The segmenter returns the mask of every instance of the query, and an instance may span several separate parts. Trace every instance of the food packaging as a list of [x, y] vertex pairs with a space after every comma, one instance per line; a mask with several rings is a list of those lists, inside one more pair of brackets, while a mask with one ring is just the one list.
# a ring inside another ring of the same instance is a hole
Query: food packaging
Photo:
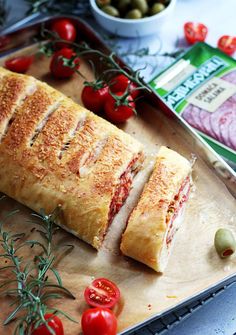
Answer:
[[166, 69], [149, 82], [151, 86], [161, 99], [164, 104], [173, 111], [177, 113], [201, 135], [207, 143], [211, 145], [214, 150], [234, 166], [236, 166], [236, 60], [228, 56], [216, 48], [210, 46], [205, 43], [197, 43], [189, 50]]

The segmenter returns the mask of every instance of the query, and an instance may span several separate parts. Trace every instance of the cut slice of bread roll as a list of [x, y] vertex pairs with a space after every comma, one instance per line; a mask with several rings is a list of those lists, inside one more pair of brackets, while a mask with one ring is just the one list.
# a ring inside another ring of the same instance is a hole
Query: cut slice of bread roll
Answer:
[[172, 249], [175, 236], [182, 219], [184, 206], [188, 198], [190, 190], [191, 169], [191, 165], [189, 161], [176, 152], [165, 147], [161, 147], [156, 162], [153, 173], [145, 186], [138, 203], [130, 215], [126, 229], [122, 237], [121, 246], [121, 250], [123, 254], [141, 262], [158, 272], [163, 272], [165, 268]]

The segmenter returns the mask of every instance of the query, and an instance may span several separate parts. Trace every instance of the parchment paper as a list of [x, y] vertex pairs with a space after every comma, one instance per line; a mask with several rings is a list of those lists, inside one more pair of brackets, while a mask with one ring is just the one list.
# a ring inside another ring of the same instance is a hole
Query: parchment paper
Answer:
[[[228, 227], [236, 234], [235, 200], [225, 186], [203, 162], [198, 158], [195, 164], [193, 173], [194, 187], [186, 209], [185, 220], [177, 234], [175, 245], [164, 274], [160, 275], [143, 265], [133, 260], [118, 254], [118, 250], [108, 251], [104, 248], [98, 253], [90, 246], [62, 230], [58, 233], [57, 240], [61, 243], [66, 243], [75, 245], [73, 251], [62, 259], [58, 266], [66, 287], [70, 289], [76, 297], [75, 301], [66, 298], [60, 301], [56, 301], [56, 306], [77, 319], [80, 323], [76, 324], [64, 319], [65, 335], [76, 335], [81, 333], [80, 318], [83, 311], [88, 307], [84, 301], [83, 292], [86, 287], [94, 277], [106, 277], [115, 282], [120, 288], [122, 295], [121, 301], [115, 309], [118, 321], [120, 332], [170, 308], [177, 305], [182, 301], [206, 289], [236, 272], [236, 256], [226, 260], [220, 260], [214, 249], [214, 234], [219, 227]], [[139, 107], [139, 116], [131, 119], [124, 125], [123, 129], [145, 144], [148, 151], [157, 152], [160, 145], [166, 145], [189, 158], [194, 151], [193, 143], [190, 138], [183, 137], [180, 127], [157, 110], [143, 102]], [[53, 80], [48, 72], [48, 59], [42, 58], [34, 63], [29, 73], [39, 79], [47, 82], [79, 103], [83, 79], [77, 76], [68, 80]], [[20, 213], [9, 222], [9, 230], [29, 233], [28, 238], [31, 238], [30, 233], [31, 226], [26, 221], [32, 212], [9, 198], [1, 205], [2, 215], [6, 209], [20, 208]], [[3, 320], [11, 310], [8, 299], [0, 299], [0, 334], [13, 334], [14, 324], [7, 327], [2, 326]], [[86, 76], [88, 80], [92, 77], [87, 65], [83, 64], [80, 69]], [[0, 274], [0, 281], [5, 275]], [[0, 266], [4, 265], [1, 259]]]

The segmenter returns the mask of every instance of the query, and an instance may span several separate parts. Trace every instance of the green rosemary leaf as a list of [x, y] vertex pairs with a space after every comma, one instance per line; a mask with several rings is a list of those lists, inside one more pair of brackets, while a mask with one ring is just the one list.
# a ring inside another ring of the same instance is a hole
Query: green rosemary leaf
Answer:
[[19, 209], [15, 209], [17, 210], [13, 210], [9, 212], [4, 216], [3, 221], [4, 221], [13, 216], [19, 213]]
[[50, 327], [48, 323], [51, 319], [50, 318], [46, 321], [44, 317], [44, 315], [40, 309], [39, 313], [40, 312], [41, 319], [44, 321], [41, 323], [45, 324], [46, 328], [48, 329], [51, 334], [56, 335], [54, 330]]
[[0, 289], [4, 287], [13, 283], [18, 283], [22, 281], [15, 279], [17, 280], [13, 279], [15, 280], [8, 280], [3, 283], [0, 285]]
[[57, 313], [55, 314], [60, 314], [64, 316], [69, 320], [73, 322], [78, 323], [78, 321], [77, 321], [73, 318], [71, 317], [66, 313], [58, 309], [53, 309], [52, 307], [51, 311]]
[[5, 296], [9, 296], [7, 295], [11, 296], [14, 296], [19, 294], [19, 290], [17, 289], [10, 289], [12, 290], [8, 290], [0, 293], [0, 297]]
[[60, 247], [55, 248], [54, 253], [55, 251], [56, 257], [56, 258], [54, 262], [54, 267], [58, 265], [63, 258], [71, 252], [74, 248], [74, 246], [72, 245], [60, 245]]
[[20, 302], [20, 297], [18, 297], [12, 301], [9, 305], [9, 307], [11, 307]]
[[[14, 320], [18, 322], [14, 332], [15, 335], [28, 334], [31, 329], [32, 324], [44, 324], [52, 335], [53, 331], [48, 325], [44, 317], [48, 309], [44, 302], [53, 299], [58, 299], [64, 297], [60, 294], [51, 290], [65, 293], [71, 298], [75, 297], [65, 288], [62, 285], [59, 274], [54, 266], [55, 261], [55, 257], [52, 252], [54, 250], [53, 241], [53, 237], [57, 229], [53, 223], [60, 210], [56, 209], [51, 214], [47, 215], [41, 210], [41, 216], [36, 217], [41, 220], [41, 224], [40, 232], [44, 239], [45, 243], [37, 240], [29, 240], [18, 243], [18, 240], [25, 236], [21, 233], [15, 234], [3, 230], [3, 222], [1, 222], [0, 228], [1, 246], [4, 251], [0, 256], [10, 260], [12, 264], [4, 267], [7, 272], [9, 268], [14, 275], [14, 279], [2, 283], [0, 288], [4, 288], [11, 284], [16, 285], [16, 288], [4, 290], [4, 292], [0, 292], [0, 296], [10, 296], [14, 299], [10, 306], [17, 305], [13, 311], [4, 322], [5, 325]], [[22, 247], [32, 247], [38, 245], [41, 249], [41, 253], [35, 256], [33, 254], [31, 259], [26, 260], [16, 254]], [[53, 281], [48, 283], [48, 273], [51, 269], [56, 279], [56, 285]], [[14, 211], [10, 211], [9, 217], [14, 214]], [[17, 316], [19, 311], [21, 312], [21, 317]]]
[[46, 294], [41, 296], [41, 302], [42, 300], [44, 304], [47, 300], [54, 299], [60, 299], [63, 297], [59, 294], [55, 293], [49, 293], [51, 294]]
[[62, 286], [62, 281], [60, 276], [58, 272], [55, 268], [51, 268], [50, 270], [52, 271], [56, 278], [58, 283], [58, 285]]
[[24, 331], [24, 328], [22, 323], [19, 323], [16, 327], [14, 331], [14, 334], [12, 335], [26, 335]]
[[18, 312], [22, 309], [23, 305], [24, 304], [20, 304], [20, 305], [16, 307], [14, 311], [10, 314], [4, 322], [3, 325], [6, 325], [10, 323], [15, 317]]
[[56, 288], [63, 291], [64, 292], [70, 297], [74, 299], [75, 300], [76, 298], [69, 290], [64, 287], [63, 287], [59, 285], [47, 283], [46, 283], [42, 286], [45, 288]]
[[0, 267], [0, 271], [6, 270], [7, 269], [11, 269], [15, 267], [12, 265], [8, 265], [10, 266]]
[[25, 241], [23, 245], [17, 248], [16, 250], [19, 250], [20, 248], [25, 246], [26, 245], [31, 245], [29, 246], [34, 247], [36, 245], [41, 247], [45, 253], [45, 254], [47, 253], [47, 249], [45, 247], [41, 242], [34, 240], [28, 240], [26, 241]]

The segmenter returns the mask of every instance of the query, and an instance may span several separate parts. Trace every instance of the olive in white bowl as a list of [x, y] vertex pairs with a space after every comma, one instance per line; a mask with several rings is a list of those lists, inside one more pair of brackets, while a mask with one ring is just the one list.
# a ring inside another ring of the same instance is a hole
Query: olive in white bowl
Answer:
[[165, 0], [156, 1], [148, 0], [97, 0], [90, 0], [92, 12], [98, 23], [105, 29], [111, 33], [125, 37], [140, 37], [157, 33], [170, 18], [176, 3], [176, 0], [166, 0], [166, 6], [165, 4]]

